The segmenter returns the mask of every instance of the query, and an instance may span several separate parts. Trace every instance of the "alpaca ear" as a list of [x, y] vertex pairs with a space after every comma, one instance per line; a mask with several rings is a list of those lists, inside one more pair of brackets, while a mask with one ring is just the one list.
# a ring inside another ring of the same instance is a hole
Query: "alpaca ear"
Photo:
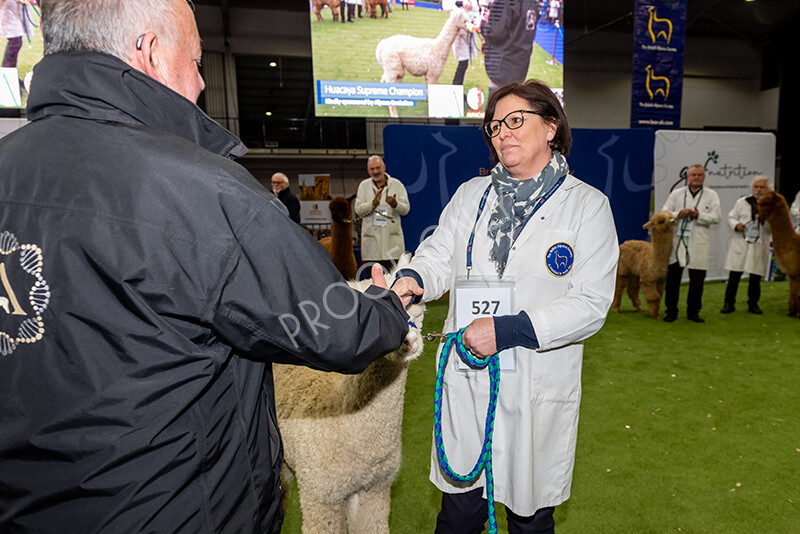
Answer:
[[649, 229], [652, 225], [653, 224], [649, 221], [643, 225], [643, 229]]
[[353, 203], [357, 195], [355, 194], [353, 194], [346, 198], [351, 205]]
[[330, 200], [328, 201], [332, 200], [332, 198], [330, 194], [329, 194], [326, 196], [326, 200]]

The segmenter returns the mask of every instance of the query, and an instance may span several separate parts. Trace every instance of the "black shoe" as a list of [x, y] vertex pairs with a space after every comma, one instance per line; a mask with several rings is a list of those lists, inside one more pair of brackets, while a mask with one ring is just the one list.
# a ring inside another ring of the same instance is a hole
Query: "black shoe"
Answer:
[[755, 305], [750, 305], [748, 309], [748, 312], [754, 314], [759, 315], [763, 314], [763, 312], [757, 304], [753, 304]]
[[735, 306], [732, 304], [726, 302], [723, 307], [720, 313], [727, 314], [731, 313], [735, 311]]
[[664, 322], [673, 322], [677, 319], [677, 315], [675, 314], [669, 314], [669, 313], [663, 318]]
[[705, 321], [704, 319], [699, 316], [699, 314], [696, 313], [687, 315], [687, 319], [694, 322], [699, 323], [704, 323]]

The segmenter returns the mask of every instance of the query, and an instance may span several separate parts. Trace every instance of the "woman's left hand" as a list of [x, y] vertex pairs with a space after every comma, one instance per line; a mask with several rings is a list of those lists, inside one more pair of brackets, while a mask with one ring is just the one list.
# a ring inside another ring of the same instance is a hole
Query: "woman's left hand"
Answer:
[[473, 320], [462, 335], [462, 341], [465, 347], [474, 354], [482, 358], [494, 355], [497, 351], [496, 346], [494, 319], [490, 317], [484, 317]]

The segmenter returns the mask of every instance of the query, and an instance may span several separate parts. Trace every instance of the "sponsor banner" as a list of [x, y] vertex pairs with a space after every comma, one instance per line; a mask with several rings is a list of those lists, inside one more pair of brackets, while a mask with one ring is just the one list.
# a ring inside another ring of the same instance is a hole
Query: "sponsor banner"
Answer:
[[631, 127], [649, 127], [655, 129], [678, 129], [680, 125], [686, 19], [686, 0], [636, 0], [634, 15], [633, 79], [632, 88]]
[[[752, 193], [750, 183], [756, 175], [765, 175], [769, 177], [774, 187], [776, 139], [772, 133], [713, 132], [695, 131], [656, 131], [655, 135], [654, 170], [654, 208], [657, 212], [663, 207], [671, 191], [686, 184], [685, 177], [690, 165], [699, 164], [704, 166], [706, 175], [704, 185], [717, 193], [720, 199], [722, 219], [719, 224], [711, 225], [709, 229], [709, 266], [706, 279], [727, 279], [728, 272], [723, 269], [730, 242], [734, 235], [727, 223], [727, 216], [737, 199]], [[684, 270], [684, 279], [688, 280], [688, 270]]]
[[331, 215], [329, 207], [330, 197], [330, 174], [298, 174], [298, 181], [299, 189], [298, 196], [300, 203], [300, 220], [301, 224], [308, 225], [316, 224], [331, 225]]

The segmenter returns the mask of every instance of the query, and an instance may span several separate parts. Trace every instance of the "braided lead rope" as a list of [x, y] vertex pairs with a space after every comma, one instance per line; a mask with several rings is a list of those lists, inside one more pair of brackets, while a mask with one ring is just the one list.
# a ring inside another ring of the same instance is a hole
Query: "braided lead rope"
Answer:
[[688, 224], [688, 218], [684, 217], [680, 223], [678, 243], [675, 250], [675, 255], [676, 261], [679, 261], [679, 248], [683, 245], [686, 255], [686, 263], [688, 266], [690, 259], [690, 255], [689, 251], [688, 242], [683, 234], [683, 232]]
[[[346, 219], [342, 221], [345, 223], [353, 223], [363, 219], [367, 217], [375, 212], [378, 206], [373, 206], [371, 210], [363, 215], [357, 217], [353, 219]], [[389, 219], [394, 219], [393, 215], [385, 214], [380, 214]]]
[[[486, 485], [488, 508], [488, 534], [494, 534], [498, 533], [497, 526], [494, 496], [494, 483], [492, 465], [492, 441], [500, 379], [499, 358], [498, 354], [482, 359], [473, 355], [463, 346], [462, 337], [466, 327], [455, 333], [447, 334], [440, 355], [436, 378], [434, 412], [434, 435], [439, 463], [448, 477], [458, 482], [470, 482], [476, 479], [484, 468], [486, 473]], [[470, 365], [480, 369], [488, 367], [490, 382], [490, 397], [487, 410], [484, 442], [477, 461], [470, 473], [466, 475], [461, 475], [455, 472], [450, 466], [445, 451], [442, 430], [441, 410], [442, 400], [443, 380], [450, 349], [455, 342], [457, 354]]]

